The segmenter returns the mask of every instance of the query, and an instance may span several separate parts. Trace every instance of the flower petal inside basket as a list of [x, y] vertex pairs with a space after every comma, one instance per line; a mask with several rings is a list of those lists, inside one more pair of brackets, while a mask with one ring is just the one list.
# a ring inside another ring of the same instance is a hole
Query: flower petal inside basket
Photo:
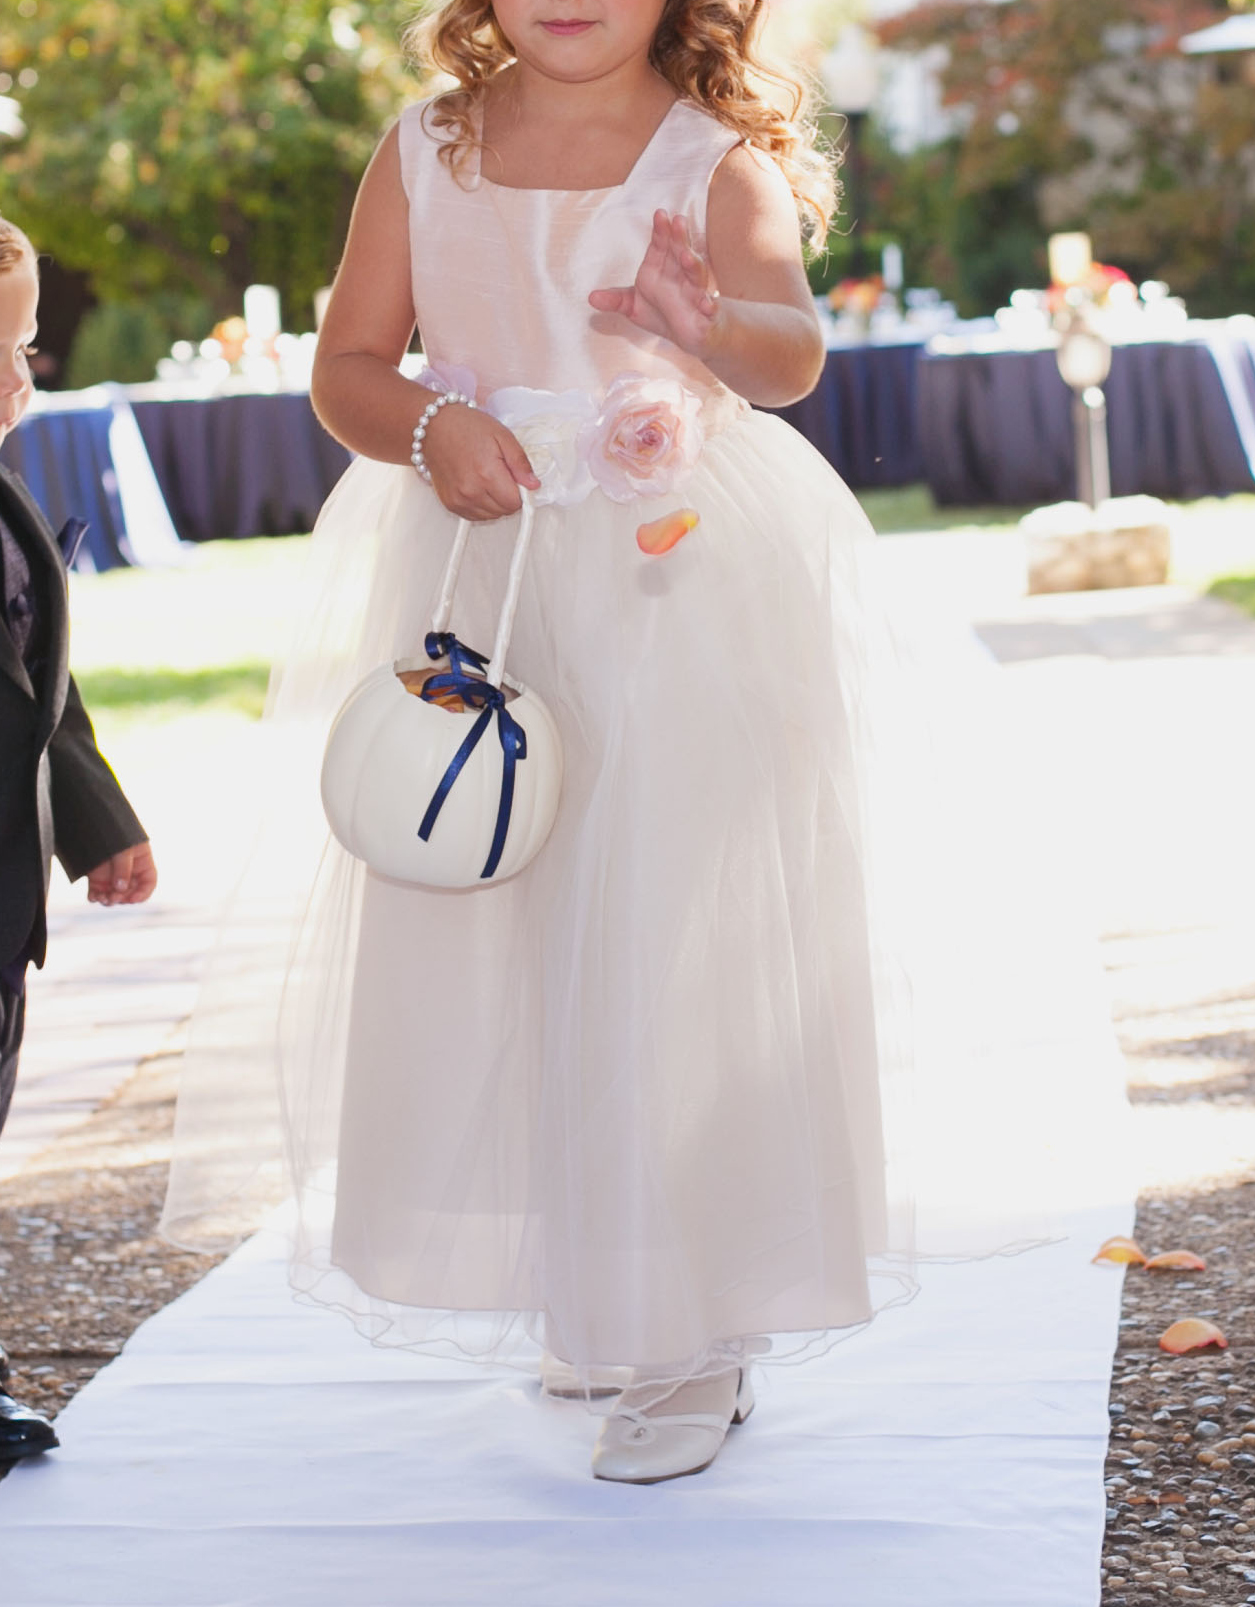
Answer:
[[1172, 1354], [1183, 1354], [1192, 1350], [1206, 1348], [1213, 1345], [1219, 1348], [1228, 1348], [1228, 1340], [1218, 1326], [1204, 1319], [1192, 1318], [1174, 1322], [1159, 1338], [1159, 1348]]
[[1136, 1242], [1129, 1238], [1115, 1236], [1105, 1241], [1091, 1260], [1096, 1263], [1102, 1261], [1120, 1264], [1145, 1264], [1146, 1257]]
[[[396, 671], [397, 676], [407, 691], [416, 696], [422, 696], [424, 687], [431, 678], [438, 674], [447, 673], [447, 669], [434, 667], [414, 670]], [[463, 712], [465, 707], [463, 699], [455, 692], [447, 690], [432, 696], [426, 700], [437, 706], [453, 712]]]
[[1206, 1261], [1192, 1252], [1184, 1250], [1177, 1250], [1158, 1254], [1148, 1259], [1145, 1263], [1146, 1270], [1179, 1270], [1206, 1271]]

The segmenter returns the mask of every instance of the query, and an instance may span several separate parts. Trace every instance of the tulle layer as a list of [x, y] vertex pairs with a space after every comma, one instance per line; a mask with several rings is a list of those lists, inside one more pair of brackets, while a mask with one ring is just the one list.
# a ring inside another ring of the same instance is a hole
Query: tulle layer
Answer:
[[[554, 833], [535, 861], [509, 883], [465, 892], [426, 892], [375, 876], [327, 839], [316, 787], [322, 740], [341, 699], [372, 668], [420, 648], [456, 522], [410, 472], [359, 460], [330, 499], [315, 535], [298, 637], [270, 698], [273, 815], [234, 906], [195, 1023], [182, 1094], [166, 1231], [183, 1244], [231, 1236], [284, 1191], [296, 1195], [295, 1287], [350, 1314], [373, 1340], [509, 1359], [543, 1346], [581, 1371], [629, 1363], [665, 1378], [691, 1376], [752, 1352], [798, 1357], [911, 1294], [919, 1254], [986, 1255], [1061, 1232], [1071, 1153], [1053, 1116], [1064, 1083], [1101, 1104], [1114, 1057], [1100, 997], [1051, 880], [1024, 850], [1025, 798], [991, 743], [994, 671], [955, 646], [919, 667], [896, 641], [875, 590], [874, 540], [852, 495], [788, 426], [756, 413], [711, 440], [683, 495], [701, 522], [663, 559], [642, 556], [634, 531], [667, 506], [605, 500], [540, 510], [508, 668], [543, 695], [560, 727], [567, 771]], [[470, 645], [490, 645], [515, 527], [505, 521], [475, 531], [453, 625]]]

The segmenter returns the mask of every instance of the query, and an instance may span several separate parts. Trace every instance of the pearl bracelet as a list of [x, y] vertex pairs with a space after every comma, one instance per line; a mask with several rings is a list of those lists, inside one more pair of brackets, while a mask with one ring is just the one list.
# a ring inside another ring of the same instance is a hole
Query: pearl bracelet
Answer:
[[457, 391], [450, 391], [438, 395], [425, 409], [412, 434], [410, 461], [417, 472], [426, 482], [431, 483], [431, 474], [425, 462], [424, 449], [425, 436], [432, 420], [441, 409], [450, 404], [462, 404], [473, 410], [477, 408], [477, 403], [472, 397]]

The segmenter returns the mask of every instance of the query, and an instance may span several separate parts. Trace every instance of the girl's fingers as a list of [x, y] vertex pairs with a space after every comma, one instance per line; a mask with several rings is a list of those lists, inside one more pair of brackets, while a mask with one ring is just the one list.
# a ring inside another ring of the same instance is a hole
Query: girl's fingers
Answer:
[[530, 461], [518, 440], [511, 435], [501, 443], [504, 463], [514, 483], [534, 491], [540, 489], [540, 481], [533, 471]]
[[598, 310], [605, 312], [629, 312], [634, 294], [634, 287], [610, 287], [591, 291], [588, 298], [591, 305]]

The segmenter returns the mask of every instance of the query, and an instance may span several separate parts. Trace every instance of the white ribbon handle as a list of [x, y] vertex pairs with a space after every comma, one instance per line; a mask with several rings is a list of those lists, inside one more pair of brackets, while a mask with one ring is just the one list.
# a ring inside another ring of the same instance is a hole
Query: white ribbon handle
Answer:
[[[530, 491], [521, 488], [521, 516], [512, 556], [506, 592], [499, 615], [497, 631], [487, 677], [490, 684], [500, 687], [505, 679], [504, 665], [514, 626], [535, 517], [535, 508]], [[459, 524], [443, 577], [438, 601], [432, 617], [432, 630], [437, 633], [447, 632], [455, 594], [472, 528], [470, 520], [462, 519]]]

